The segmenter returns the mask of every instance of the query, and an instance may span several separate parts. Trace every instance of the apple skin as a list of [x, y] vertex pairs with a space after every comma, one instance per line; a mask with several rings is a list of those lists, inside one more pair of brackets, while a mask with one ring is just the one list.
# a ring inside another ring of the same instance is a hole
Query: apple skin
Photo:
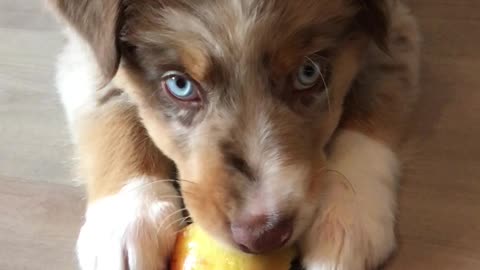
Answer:
[[212, 239], [196, 225], [192, 224], [179, 233], [174, 252], [172, 257], [170, 270], [273, 270], [289, 270], [296, 255], [294, 248], [281, 250], [265, 255], [253, 255], [245, 253], [225, 247]]

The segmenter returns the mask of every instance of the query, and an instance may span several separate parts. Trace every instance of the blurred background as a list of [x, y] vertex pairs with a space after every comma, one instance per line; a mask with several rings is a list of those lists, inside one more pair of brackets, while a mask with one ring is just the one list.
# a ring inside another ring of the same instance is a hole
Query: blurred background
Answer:
[[[412, 0], [408, 1], [418, 19], [423, 34], [422, 85], [424, 92], [415, 122], [411, 129], [411, 141], [404, 147], [406, 174], [400, 188], [400, 208], [398, 232], [401, 246], [396, 255], [386, 266], [385, 270], [426, 270], [476, 270], [480, 268], [480, 0]], [[74, 254], [75, 240], [83, 218], [84, 197], [82, 188], [76, 186], [71, 173], [72, 163], [71, 152], [65, 120], [53, 85], [55, 60], [64, 41], [58, 26], [42, 6], [41, 0], [0, 0], [0, 270], [77, 269]]]

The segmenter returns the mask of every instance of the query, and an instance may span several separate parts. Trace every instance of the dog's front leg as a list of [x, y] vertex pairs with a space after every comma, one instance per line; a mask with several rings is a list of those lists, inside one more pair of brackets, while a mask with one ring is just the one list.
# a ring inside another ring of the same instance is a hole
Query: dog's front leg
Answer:
[[170, 196], [175, 193], [169, 185], [162, 183], [150, 185], [160, 178], [144, 176], [130, 179], [121, 190], [116, 193], [89, 203], [85, 221], [80, 233], [77, 244], [77, 251], [80, 267], [84, 270], [121, 270], [125, 269], [140, 270], [167, 270], [167, 262], [174, 244], [176, 232], [180, 229], [179, 224], [180, 212], [176, 212], [180, 206], [176, 199]]
[[112, 82], [102, 89], [97, 89], [109, 82], [116, 73], [122, 57], [119, 43], [123, 20], [124, 2], [119, 0], [47, 0], [65, 27], [68, 42], [59, 59], [57, 77], [57, 85], [72, 131], [77, 151], [80, 170], [79, 177], [86, 182], [88, 194], [88, 203], [85, 223], [81, 229], [77, 247], [79, 262], [82, 270], [164, 270], [175, 240], [175, 234], [179, 229], [181, 217], [181, 200], [170, 180], [173, 164], [158, 150], [150, 139], [138, 116], [136, 108], [125, 94], [120, 92]]
[[173, 247], [176, 234], [180, 230], [181, 210], [181, 200], [170, 180], [172, 165], [151, 142], [138, 118], [135, 107], [123, 97], [119, 96], [96, 108], [79, 116], [74, 128], [77, 141], [81, 175], [87, 181], [88, 205], [85, 222], [81, 230], [77, 245], [79, 263], [82, 270], [167, 270], [167, 262]]
[[327, 179], [330, 187], [321, 201], [320, 212], [313, 225], [302, 243], [302, 249], [304, 253], [304, 264], [308, 270], [360, 270], [369, 269], [376, 266], [384, 261], [395, 247], [394, 227], [395, 217], [395, 193], [399, 163], [395, 155], [388, 146], [355, 131], [344, 131], [340, 132], [333, 145]]
[[[406, 124], [410, 122], [412, 110], [420, 90], [418, 86], [419, 46], [419, 35], [415, 20], [408, 9], [398, 1], [392, 8], [390, 33], [387, 42], [389, 56], [377, 50], [373, 50], [369, 58], [370, 63], [366, 78], [367, 84], [354, 95], [361, 95], [370, 101], [368, 106], [361, 102], [351, 102], [350, 109], [344, 116], [342, 126], [333, 140], [328, 157], [329, 170], [324, 176], [329, 187], [320, 199], [319, 212], [310, 230], [306, 235], [302, 244], [304, 263], [308, 270], [361, 270], [374, 268], [385, 261], [395, 247], [394, 227], [396, 204], [396, 190], [400, 164], [396, 154], [406, 128]], [[367, 112], [364, 114], [357, 114], [358, 111]]]

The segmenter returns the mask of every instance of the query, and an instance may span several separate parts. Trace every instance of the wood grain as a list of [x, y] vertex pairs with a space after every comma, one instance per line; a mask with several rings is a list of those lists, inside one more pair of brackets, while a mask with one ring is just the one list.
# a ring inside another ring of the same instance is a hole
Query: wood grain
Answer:
[[450, 1], [412, 0], [410, 4], [418, 18], [423, 34], [422, 86], [424, 91], [416, 119], [411, 131], [412, 141], [405, 151], [408, 155], [407, 172], [400, 189], [400, 208], [399, 223], [400, 249], [386, 269], [393, 270], [413, 269], [458, 270], [469, 270], [480, 269], [480, 90], [480, 77], [477, 73], [480, 69], [480, 12], [480, 2], [475, 0]]
[[28, 270], [63, 269], [76, 269], [76, 262], [74, 258], [74, 244], [83, 214], [83, 205], [82, 192], [75, 188], [64, 185], [38, 182], [28, 182], [18, 179], [0, 176], [0, 269], [11, 270], [24, 269]]
[[[384, 269], [391, 270], [480, 270], [480, 74], [480, 0], [409, 0], [414, 12], [418, 16], [423, 35], [422, 85], [424, 92], [419, 109], [411, 128], [411, 142], [405, 147], [406, 175], [400, 187], [400, 207], [398, 232], [400, 240], [400, 249]], [[69, 171], [71, 153], [64, 118], [52, 85], [54, 61], [63, 41], [57, 27], [41, 8], [40, 1], [30, 0], [0, 0], [0, 248], [0, 269], [12, 270], [29, 269], [75, 269], [74, 244], [83, 213], [82, 189], [73, 187]]]

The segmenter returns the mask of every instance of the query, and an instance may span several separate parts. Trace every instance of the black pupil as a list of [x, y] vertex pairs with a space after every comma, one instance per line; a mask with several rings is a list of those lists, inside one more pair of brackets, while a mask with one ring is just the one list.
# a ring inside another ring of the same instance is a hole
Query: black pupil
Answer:
[[315, 67], [312, 65], [306, 65], [303, 70], [303, 74], [308, 77], [311, 77], [315, 75], [316, 71]]
[[176, 84], [178, 88], [182, 88], [181, 89], [186, 87], [187, 86], [187, 82], [185, 78], [179, 77], [177, 77], [176, 80]]

